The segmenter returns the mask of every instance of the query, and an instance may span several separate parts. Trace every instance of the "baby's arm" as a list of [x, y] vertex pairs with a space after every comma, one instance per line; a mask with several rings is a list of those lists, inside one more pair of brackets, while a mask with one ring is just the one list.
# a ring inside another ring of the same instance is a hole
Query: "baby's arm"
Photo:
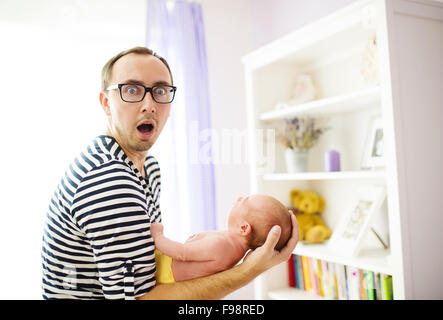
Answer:
[[200, 240], [196, 240], [184, 244], [172, 240], [164, 236], [163, 231], [163, 225], [159, 223], [151, 223], [151, 234], [155, 242], [156, 249], [176, 260], [183, 261], [208, 261], [215, 260], [214, 251], [210, 249], [219, 241], [211, 237]]

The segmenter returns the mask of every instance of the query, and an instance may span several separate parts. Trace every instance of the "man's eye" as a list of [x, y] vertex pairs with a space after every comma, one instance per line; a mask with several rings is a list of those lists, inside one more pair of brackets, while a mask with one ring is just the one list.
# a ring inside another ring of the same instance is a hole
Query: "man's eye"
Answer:
[[125, 86], [125, 90], [124, 88], [125, 93], [129, 94], [130, 95], [136, 95], [140, 93], [141, 89], [137, 86]]
[[131, 88], [128, 88], [127, 92], [130, 94], [136, 94], [138, 92], [137, 88], [133, 87], [129, 87]]
[[155, 94], [158, 95], [162, 95], [166, 94], [167, 90], [166, 92], [166, 88], [160, 87], [159, 88], [155, 88]]

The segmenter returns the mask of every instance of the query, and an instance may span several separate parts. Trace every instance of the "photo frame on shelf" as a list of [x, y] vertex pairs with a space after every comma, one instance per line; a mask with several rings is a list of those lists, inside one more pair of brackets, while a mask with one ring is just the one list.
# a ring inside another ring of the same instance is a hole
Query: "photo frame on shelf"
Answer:
[[369, 128], [365, 142], [364, 149], [361, 166], [362, 169], [373, 169], [379, 167], [384, 167], [385, 163], [384, 150], [384, 133], [383, 129], [382, 120], [380, 116], [372, 118], [369, 122]]
[[371, 222], [376, 214], [380, 211], [380, 208], [384, 201], [386, 194], [385, 188], [380, 186], [366, 186], [359, 188], [351, 199], [347, 210], [339, 221], [338, 225], [334, 229], [331, 238], [328, 243], [328, 246], [333, 250], [350, 257], [357, 256], [359, 252], [364, 235], [369, 229]]

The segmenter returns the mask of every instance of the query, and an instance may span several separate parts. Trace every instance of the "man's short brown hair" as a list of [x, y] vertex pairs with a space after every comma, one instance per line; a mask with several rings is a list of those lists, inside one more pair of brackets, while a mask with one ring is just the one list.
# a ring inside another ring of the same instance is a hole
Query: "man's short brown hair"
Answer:
[[168, 70], [171, 78], [171, 84], [173, 84], [173, 80], [171, 71], [169, 66], [166, 60], [162, 57], [157, 54], [152, 50], [148, 48], [139, 46], [121, 52], [116, 55], [109, 60], [104, 66], [102, 70], [101, 77], [101, 91], [105, 91], [110, 84], [111, 74], [112, 76], [112, 70], [113, 66], [117, 60], [126, 55], [131, 53], [140, 54], [152, 55], [156, 57], [164, 63]]

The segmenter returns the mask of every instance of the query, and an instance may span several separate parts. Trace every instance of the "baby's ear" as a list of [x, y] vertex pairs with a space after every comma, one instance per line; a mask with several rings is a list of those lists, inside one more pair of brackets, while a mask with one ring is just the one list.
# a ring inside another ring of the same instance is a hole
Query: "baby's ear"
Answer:
[[240, 234], [243, 236], [247, 236], [252, 233], [252, 228], [250, 224], [247, 222], [245, 221], [241, 223], [240, 228]]

